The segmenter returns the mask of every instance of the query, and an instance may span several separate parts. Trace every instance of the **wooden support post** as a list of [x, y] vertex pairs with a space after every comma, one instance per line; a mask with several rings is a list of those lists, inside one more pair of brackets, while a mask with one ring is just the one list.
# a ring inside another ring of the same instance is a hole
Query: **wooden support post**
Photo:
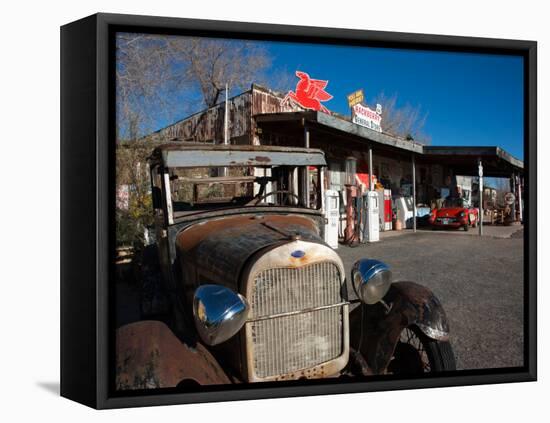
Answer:
[[369, 182], [369, 188], [368, 186], [369, 191], [373, 191], [374, 189], [373, 176], [373, 172], [372, 153], [372, 148], [369, 144], [368, 155], [368, 162]]
[[513, 194], [515, 199], [511, 206], [512, 222], [516, 222], [516, 207], [517, 191], [516, 176], [514, 172], [512, 173], [511, 182], [511, 191]]
[[479, 230], [479, 236], [483, 236], [483, 164], [481, 158], [479, 158], [478, 161], [479, 188], [479, 203], [478, 216], [479, 220], [478, 224]]
[[172, 204], [171, 193], [170, 176], [167, 169], [163, 169], [163, 189], [165, 198], [166, 210], [167, 214], [166, 219], [168, 225], [174, 224], [173, 217], [173, 206]]
[[518, 189], [517, 187], [518, 195], [518, 201], [519, 213], [519, 217], [521, 224], [523, 221], [523, 212], [522, 197], [521, 192], [523, 184], [522, 176], [520, 175], [518, 179]]
[[[309, 184], [310, 184], [309, 177], [309, 169], [307, 165], [305, 168], [304, 175], [305, 173], [304, 180], [305, 178], [304, 185], [304, 205], [307, 209], [309, 206], [309, 201], [310, 197]], [[310, 134], [309, 129], [305, 123], [304, 125], [304, 147], [309, 149], [310, 145]]]
[[416, 193], [416, 173], [415, 156], [413, 152], [412, 157], [412, 185], [413, 207], [413, 232], [416, 232], [417, 228], [417, 224]]

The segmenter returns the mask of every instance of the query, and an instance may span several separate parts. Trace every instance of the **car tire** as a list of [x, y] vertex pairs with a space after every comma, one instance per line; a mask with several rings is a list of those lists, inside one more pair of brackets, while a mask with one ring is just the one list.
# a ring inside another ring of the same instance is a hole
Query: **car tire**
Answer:
[[455, 355], [450, 342], [446, 341], [440, 341], [432, 339], [421, 333], [419, 329], [415, 327], [414, 330], [416, 334], [421, 340], [426, 349], [429, 360], [432, 367], [432, 372], [438, 373], [436, 372], [455, 371], [456, 369], [456, 362]]
[[393, 359], [388, 367], [388, 371], [393, 374], [410, 375], [421, 373], [436, 373], [456, 370], [456, 362], [454, 353], [451, 344], [446, 341], [438, 341], [430, 338], [425, 335], [414, 325], [403, 330], [399, 341], [395, 350]]
[[428, 345], [428, 355], [431, 356], [430, 360], [432, 363], [433, 368], [433, 372], [456, 371], [456, 361], [453, 349], [450, 342], [444, 342], [440, 341], [430, 340], [431, 341]]
[[469, 224], [465, 224], [463, 227], [464, 231], [466, 231], [466, 233], [469, 229]]

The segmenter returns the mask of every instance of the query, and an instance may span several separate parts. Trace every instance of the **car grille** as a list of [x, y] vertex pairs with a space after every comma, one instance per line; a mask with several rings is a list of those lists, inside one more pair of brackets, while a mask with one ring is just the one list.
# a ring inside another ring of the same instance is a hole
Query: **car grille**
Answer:
[[[252, 291], [251, 306], [252, 319], [259, 319], [251, 322], [251, 329], [253, 348], [253, 362], [255, 377], [262, 378], [285, 375], [311, 368], [340, 356], [343, 348], [343, 307], [337, 305], [342, 303], [342, 279], [338, 268], [333, 262], [320, 262], [297, 268], [280, 268], [265, 270], [256, 275]], [[281, 316], [270, 318], [265, 317], [281, 314]]]

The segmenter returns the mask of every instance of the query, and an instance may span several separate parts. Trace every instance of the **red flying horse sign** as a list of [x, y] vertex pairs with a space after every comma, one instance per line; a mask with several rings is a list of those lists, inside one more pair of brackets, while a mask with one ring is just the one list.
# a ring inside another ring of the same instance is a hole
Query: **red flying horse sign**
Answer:
[[307, 73], [299, 71], [296, 71], [296, 75], [300, 80], [296, 86], [296, 92], [289, 91], [281, 103], [284, 105], [290, 98], [299, 105], [307, 109], [311, 109], [324, 112], [330, 115], [330, 111], [320, 103], [330, 100], [334, 97], [323, 89], [328, 85], [328, 80], [321, 80], [311, 79]]

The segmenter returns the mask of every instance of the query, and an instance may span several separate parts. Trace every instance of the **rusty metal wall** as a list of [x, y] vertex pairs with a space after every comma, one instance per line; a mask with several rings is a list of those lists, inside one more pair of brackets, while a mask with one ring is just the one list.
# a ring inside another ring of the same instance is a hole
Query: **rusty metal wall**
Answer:
[[[285, 99], [283, 95], [264, 88], [263, 87], [253, 86], [252, 93], [252, 116], [262, 114], [288, 112], [295, 112], [304, 110], [290, 101], [286, 102], [285, 105], [281, 105], [282, 100]], [[251, 123], [251, 134], [252, 138], [250, 142], [254, 145], [267, 144], [272, 144], [273, 142], [261, 137], [258, 133], [256, 121], [252, 118]], [[300, 145], [293, 140], [288, 144], [282, 143], [279, 145]]]
[[[154, 136], [158, 141], [172, 141], [213, 142], [217, 144], [222, 143], [224, 139], [224, 126], [225, 104], [223, 101], [221, 104], [198, 113], [158, 131]], [[251, 114], [250, 115], [251, 107], [252, 91], [248, 91], [240, 95], [229, 100], [229, 136], [233, 143], [244, 144], [250, 144]]]
[[[284, 106], [280, 105], [284, 95], [253, 84], [251, 89], [229, 100], [229, 136], [232, 144], [259, 144], [259, 140], [256, 134], [256, 126], [253, 116], [259, 114], [302, 111], [302, 109], [289, 101]], [[218, 105], [190, 116], [153, 134], [152, 138], [156, 141], [165, 142], [177, 140], [182, 141], [222, 143], [224, 138], [224, 126], [225, 102]]]
[[274, 113], [304, 111], [305, 109], [301, 108], [290, 101], [286, 102], [284, 106], [280, 104], [284, 98], [284, 95], [259, 86], [253, 86], [252, 95], [252, 115]]

